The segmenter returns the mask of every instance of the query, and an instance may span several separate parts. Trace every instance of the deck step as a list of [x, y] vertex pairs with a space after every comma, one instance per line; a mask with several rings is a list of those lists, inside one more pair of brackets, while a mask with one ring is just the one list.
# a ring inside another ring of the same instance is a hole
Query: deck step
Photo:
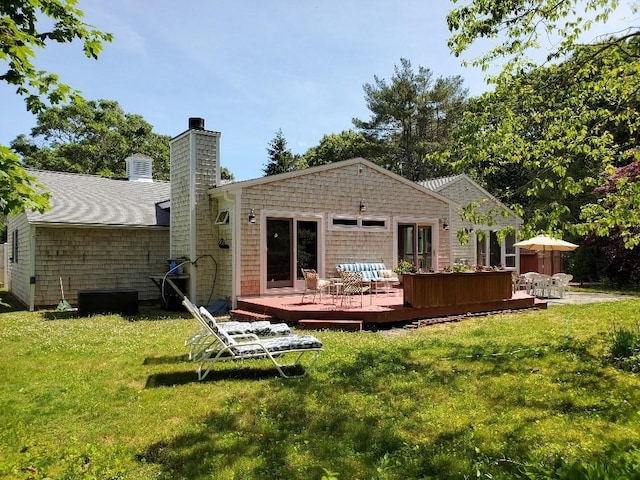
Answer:
[[238, 309], [233, 309], [235, 310], [230, 310], [229, 314], [233, 320], [256, 321], [271, 321], [275, 319], [270, 315], [258, 313], [246, 310]]
[[297, 326], [302, 329], [331, 329], [355, 331], [362, 331], [363, 320], [336, 320], [326, 319], [322, 320], [318, 319], [302, 319], [298, 321]]

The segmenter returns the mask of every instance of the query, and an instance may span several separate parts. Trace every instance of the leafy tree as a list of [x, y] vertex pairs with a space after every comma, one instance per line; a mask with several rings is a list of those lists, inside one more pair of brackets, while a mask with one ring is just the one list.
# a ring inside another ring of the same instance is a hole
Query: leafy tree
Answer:
[[[90, 58], [96, 58], [103, 47], [103, 43], [111, 41], [112, 35], [100, 31], [82, 22], [83, 12], [75, 8], [76, 0], [13, 0], [0, 2], [0, 80], [16, 88], [16, 93], [24, 97], [27, 110], [36, 113], [40, 111], [49, 103], [54, 104], [65, 101], [71, 95], [78, 95], [67, 85], [60, 82], [57, 75], [37, 69], [34, 61], [37, 49], [45, 48], [49, 42], [68, 43], [78, 40], [82, 42], [85, 55]], [[48, 196], [43, 193], [33, 177], [27, 174], [16, 155], [9, 148], [0, 145], [0, 213], [5, 214], [12, 213], [27, 208], [40, 211], [44, 211], [48, 205]]]
[[21, 155], [26, 166], [39, 169], [94, 174], [98, 174], [107, 177], [122, 177], [125, 173], [125, 158], [135, 153], [143, 153], [153, 158], [154, 178], [161, 179], [169, 179], [169, 136], [152, 133], [153, 127], [139, 115], [125, 113], [116, 101], [107, 100], [89, 101], [76, 99], [64, 106], [46, 108], [38, 113], [36, 126], [31, 130], [31, 139], [23, 135], [16, 138], [10, 146]]
[[289, 172], [300, 168], [299, 157], [294, 156], [287, 146], [287, 142], [280, 128], [276, 133], [276, 135], [267, 148], [269, 159], [268, 163], [263, 170], [266, 176], [274, 175]]
[[311, 148], [302, 156], [307, 165], [311, 167], [340, 161], [358, 157], [366, 158], [377, 163], [381, 161], [381, 156], [384, 146], [376, 139], [368, 136], [361, 132], [356, 132], [352, 130], [348, 130], [337, 134], [332, 134], [324, 135], [317, 146]]
[[[617, 179], [618, 187], [608, 192], [605, 199], [597, 187], [607, 181], [606, 173], [631, 163], [636, 156], [637, 132], [640, 127], [640, 99], [637, 94], [640, 88], [640, 44], [634, 39], [625, 43], [623, 48], [608, 49], [606, 54], [595, 57], [593, 52], [600, 52], [600, 46], [581, 46], [567, 62], [512, 75], [504, 73], [496, 80], [495, 91], [487, 93], [473, 103], [459, 132], [457, 150], [463, 159], [455, 165], [477, 177], [507, 203], [513, 204], [526, 220], [525, 235], [540, 231], [568, 231], [583, 235], [593, 230], [605, 237], [613, 227], [619, 227], [628, 247], [640, 244], [640, 234], [632, 227], [640, 222], [640, 186], [635, 178], [623, 177]], [[624, 208], [613, 207], [624, 204]]]
[[[487, 69], [493, 61], [506, 59], [505, 72], [533, 64], [524, 54], [539, 47], [543, 40], [550, 38], [554, 39], [554, 49], [548, 55], [547, 60], [557, 59], [572, 53], [578, 44], [579, 38], [597, 23], [606, 23], [615, 9], [619, 7], [619, 0], [473, 0], [451, 10], [447, 17], [447, 23], [452, 35], [448, 43], [453, 53], [458, 56], [470, 48], [479, 39], [486, 41], [493, 40], [497, 43], [469, 63]], [[630, 28], [624, 35], [602, 39], [599, 46], [602, 51], [613, 46], [623, 44], [640, 33], [637, 28]]]
[[431, 70], [420, 66], [415, 73], [409, 60], [402, 58], [399, 65], [394, 66], [394, 74], [389, 82], [374, 75], [374, 84], [364, 84], [364, 89], [367, 106], [372, 113], [372, 118], [368, 121], [353, 119], [353, 124], [368, 136], [375, 138], [386, 148], [381, 165], [412, 180], [417, 181], [449, 173], [451, 169], [448, 165], [432, 160], [437, 157], [429, 155], [449, 147], [452, 132], [463, 112], [466, 102], [467, 92], [462, 86], [462, 80], [459, 76], [434, 79]]
[[234, 174], [226, 167], [221, 167], [221, 179], [223, 180], [227, 180], [231, 181], [235, 180]]

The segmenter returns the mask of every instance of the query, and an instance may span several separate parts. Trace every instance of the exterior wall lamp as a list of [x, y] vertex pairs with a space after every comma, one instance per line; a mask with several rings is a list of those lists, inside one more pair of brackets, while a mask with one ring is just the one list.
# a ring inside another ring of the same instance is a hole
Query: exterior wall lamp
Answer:
[[367, 208], [366, 205], [366, 204], [362, 198], [359, 203], [359, 208], [360, 212], [365, 212]]
[[444, 218], [440, 219], [440, 220], [442, 227], [443, 230], [449, 230], [449, 223], [447, 219]]
[[251, 208], [249, 213], [248, 220], [250, 224], [255, 224], [256, 222], [256, 217], [255, 212], [253, 208]]

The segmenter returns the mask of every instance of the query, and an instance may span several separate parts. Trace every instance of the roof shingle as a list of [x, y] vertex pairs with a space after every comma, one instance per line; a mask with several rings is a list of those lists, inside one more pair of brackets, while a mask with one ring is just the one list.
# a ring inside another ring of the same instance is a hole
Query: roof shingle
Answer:
[[41, 223], [57, 223], [99, 225], [144, 226], [168, 226], [158, 217], [156, 203], [170, 199], [170, 182], [134, 182], [126, 180], [110, 179], [92, 175], [32, 170], [28, 172], [35, 177], [51, 195], [50, 202], [51, 208], [43, 214], [36, 212], [26, 212], [30, 222]]

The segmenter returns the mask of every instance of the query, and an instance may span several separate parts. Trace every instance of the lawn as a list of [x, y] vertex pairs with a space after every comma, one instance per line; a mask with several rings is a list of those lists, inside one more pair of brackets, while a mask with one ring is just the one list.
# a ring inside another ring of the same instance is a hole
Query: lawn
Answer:
[[197, 326], [194, 320], [152, 309], [134, 318], [109, 315], [84, 318], [52, 312], [1, 311], [0, 316], [0, 478], [193, 479], [317, 479], [328, 477], [346, 479], [507, 478], [570, 478], [561, 474], [571, 469], [596, 470], [640, 464], [640, 376], [615, 369], [606, 359], [612, 331], [620, 327], [637, 328], [640, 300], [632, 300], [481, 317], [421, 329], [354, 333], [327, 331], [316, 332], [326, 348], [308, 377], [281, 380], [264, 360], [217, 366], [204, 382], [196, 381], [196, 366], [187, 360], [184, 341]]

